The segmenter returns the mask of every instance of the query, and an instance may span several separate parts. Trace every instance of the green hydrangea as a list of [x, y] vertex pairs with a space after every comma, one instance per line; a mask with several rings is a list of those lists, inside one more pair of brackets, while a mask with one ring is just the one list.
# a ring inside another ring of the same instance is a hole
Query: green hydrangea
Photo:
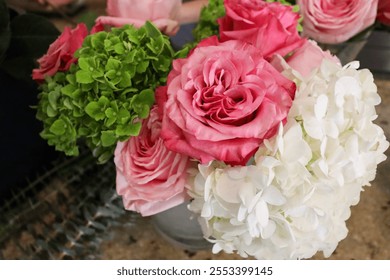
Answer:
[[169, 39], [149, 22], [142, 27], [137, 29], [132, 26], [125, 26], [121, 28], [114, 28], [109, 32], [100, 32], [87, 37], [75, 55], [78, 59], [78, 63], [73, 65], [67, 73], [58, 72], [54, 77], [48, 78], [41, 88], [37, 110], [37, 118], [43, 122], [44, 126], [41, 136], [57, 149], [70, 156], [77, 156], [79, 152], [79, 141], [83, 139], [101, 164], [111, 158], [117, 142], [126, 140], [131, 136], [137, 136], [141, 128], [141, 120], [148, 117], [150, 108], [154, 103], [154, 92], [156, 87], [165, 83], [175, 54], [171, 46]]
[[207, 38], [211, 36], [219, 34], [219, 26], [217, 22], [217, 19], [225, 16], [225, 9], [223, 0], [209, 0], [208, 5], [202, 8], [200, 15], [200, 18], [193, 32], [194, 40], [195, 38], [194, 46], [203, 39]]

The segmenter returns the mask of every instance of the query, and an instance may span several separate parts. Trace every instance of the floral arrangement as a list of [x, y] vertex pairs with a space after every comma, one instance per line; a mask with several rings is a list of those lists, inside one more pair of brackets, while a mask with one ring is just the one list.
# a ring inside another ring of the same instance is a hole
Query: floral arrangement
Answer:
[[[117, 193], [123, 196], [124, 208], [150, 216], [190, 200], [189, 209], [198, 217], [206, 239], [213, 243], [213, 252], [237, 252], [243, 257], [252, 256], [259, 259], [308, 259], [321, 250], [328, 257], [348, 232], [345, 222], [350, 217], [350, 207], [358, 203], [361, 190], [375, 178], [377, 165], [386, 159], [384, 153], [389, 145], [381, 128], [373, 122], [376, 118], [375, 106], [381, 102], [371, 72], [366, 69], [359, 70], [359, 63], [355, 61], [343, 66], [335, 56], [321, 50], [315, 42], [299, 35], [300, 15], [285, 1], [239, 0], [211, 1], [202, 14], [194, 36], [199, 40], [188, 53], [186, 48], [175, 54], [166, 38], [150, 21], [138, 28], [128, 25], [103, 32], [99, 23], [90, 35], [80, 26], [73, 30], [66, 30], [57, 41], [67, 41], [70, 45], [54, 43], [46, 56], [40, 60], [41, 68], [33, 73], [42, 82], [37, 114], [45, 126], [42, 135], [52, 145], [70, 155], [77, 155], [78, 140], [83, 139], [101, 162], [109, 160], [113, 152], [117, 175]], [[70, 41], [62, 36], [76, 37]]]

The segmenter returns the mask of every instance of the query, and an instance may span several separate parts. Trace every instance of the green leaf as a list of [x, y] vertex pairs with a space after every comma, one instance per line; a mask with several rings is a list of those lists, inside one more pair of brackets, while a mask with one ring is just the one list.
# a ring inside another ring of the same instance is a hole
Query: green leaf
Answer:
[[147, 69], [149, 65], [149, 61], [145, 60], [147, 61], [143, 61], [138, 64], [136, 70], [137, 73], [144, 73]]
[[117, 116], [117, 112], [112, 108], [107, 108], [105, 112], [105, 114], [107, 117], [108, 118], [115, 118], [115, 120]]
[[115, 144], [117, 140], [114, 131], [104, 131], [101, 133], [101, 137], [102, 145], [103, 147], [107, 147], [111, 146]]
[[103, 111], [102, 110], [101, 106], [98, 102], [94, 101], [93, 101], [89, 103], [88, 104], [85, 108], [86, 113], [91, 117], [97, 121], [100, 120], [104, 119], [105, 115]]
[[171, 65], [172, 60], [162, 56], [160, 57], [159, 57], [157, 61], [155, 59], [152, 63], [156, 71], [160, 71], [165, 72], [169, 70]]
[[156, 52], [156, 54], [160, 54], [163, 50], [164, 49], [164, 45], [165, 41], [164, 42], [164, 38], [161, 34], [161, 36], [156, 38], [153, 42], [152, 44], [154, 49]]
[[107, 118], [105, 121], [105, 123], [106, 127], [110, 128], [117, 120], [116, 118]]
[[92, 73], [92, 77], [94, 80], [98, 80], [100, 78], [104, 76], [104, 72], [99, 70], [94, 70]]
[[125, 71], [123, 72], [122, 73], [121, 80], [119, 86], [122, 88], [126, 88], [131, 86], [131, 77], [129, 72]]
[[50, 127], [50, 132], [58, 136], [64, 134], [66, 130], [66, 123], [61, 119], [57, 119]]
[[111, 80], [117, 77], [117, 71], [115, 70], [110, 70], [106, 72], [106, 77], [110, 79]]
[[54, 109], [49, 105], [46, 110], [46, 114], [51, 118], [55, 117], [57, 115], [57, 111]]
[[120, 69], [121, 63], [120, 61], [112, 58], [109, 58], [106, 65], [106, 71]]
[[61, 88], [61, 93], [65, 95], [73, 98], [76, 97], [74, 93], [75, 93], [75, 92], [78, 88], [75, 86], [71, 84], [69, 84], [65, 85], [65, 86]]
[[[129, 42], [133, 43], [137, 45], [139, 45], [142, 38], [139, 33], [135, 28], [131, 27], [132, 28], [128, 28], [125, 32], [129, 41]], [[130, 50], [132, 48], [132, 44], [125, 44], [126, 48]]]
[[114, 100], [110, 102], [110, 105], [112, 109], [116, 112], [118, 112], [118, 102], [115, 100]]
[[90, 58], [86, 58], [82, 57], [78, 59], [78, 64], [81, 69], [86, 71], [91, 72], [94, 70], [94, 66], [93, 68], [91, 64], [91, 60]]
[[138, 106], [135, 108], [135, 110], [138, 114], [141, 119], [144, 119], [148, 117], [150, 112], [150, 107], [147, 105], [143, 104]]
[[141, 128], [141, 123], [139, 122], [136, 123], [131, 123], [123, 125], [119, 125], [115, 131], [118, 136], [138, 136]]
[[89, 84], [93, 82], [95, 80], [92, 77], [92, 76], [91, 72], [83, 70], [80, 70], [76, 72], [76, 80], [78, 83], [85, 84]]
[[110, 151], [106, 151], [108, 152], [105, 152], [102, 154], [98, 156], [98, 162], [102, 164], [106, 162], [110, 159], [112, 158], [112, 152]]
[[131, 78], [135, 77], [136, 73], [136, 67], [133, 63], [132, 65], [128, 65], [126, 68], [126, 72], [130, 75]]
[[174, 57], [175, 59], [179, 58], [183, 58], [187, 57], [188, 53], [189, 53], [190, 49], [189, 47], [185, 47], [175, 53]]
[[217, 19], [225, 15], [225, 10], [223, 0], [209, 0], [207, 6], [203, 7], [200, 14], [200, 18], [196, 26], [193, 31], [193, 33], [195, 40], [195, 44], [199, 42], [203, 39], [218, 34], [219, 28], [217, 21]]
[[95, 36], [89, 36], [91, 45], [94, 49], [104, 49], [104, 41], [108, 34], [107, 33], [107, 32], [102, 31], [104, 32], [100, 32], [93, 35]]
[[[70, 84], [76, 86], [76, 78], [74, 74], [67, 74], [66, 77], [66, 81]], [[74, 66], [73, 64], [72, 67]]]
[[149, 106], [150, 107], [154, 104], [155, 100], [154, 91], [151, 89], [144, 89], [146, 90], [142, 90], [139, 95], [135, 96], [133, 102], [138, 103], [144, 104]]
[[104, 44], [104, 48], [107, 50], [112, 50], [112, 43], [109, 39], [105, 39], [103, 42]]
[[123, 124], [127, 123], [130, 118], [130, 116], [131, 116], [129, 111], [128, 110], [124, 108], [120, 108], [119, 112], [118, 110], [118, 114], [117, 118], [121, 124]]
[[60, 96], [60, 93], [56, 91], [53, 91], [48, 94], [48, 98], [50, 106], [55, 110], [57, 110], [57, 101]]
[[78, 130], [79, 137], [80, 136], [86, 136], [90, 133], [89, 129], [84, 127], [80, 127]]
[[108, 106], [110, 102], [108, 98], [104, 96], [101, 96], [98, 101], [99, 105], [104, 108], [105, 107], [107, 107]]
[[158, 28], [154, 26], [155, 25], [150, 22], [151, 21], [147, 21], [144, 26], [148, 36], [152, 38], [157, 38], [161, 36], [162, 36], [162, 34]]
[[71, 102], [70, 99], [65, 97], [63, 101], [63, 103], [66, 109], [71, 110], [75, 109], [74, 108], [74, 106]]
[[124, 54], [125, 52], [125, 48], [123, 44], [124, 43], [119, 43], [115, 45], [114, 49], [117, 54]]

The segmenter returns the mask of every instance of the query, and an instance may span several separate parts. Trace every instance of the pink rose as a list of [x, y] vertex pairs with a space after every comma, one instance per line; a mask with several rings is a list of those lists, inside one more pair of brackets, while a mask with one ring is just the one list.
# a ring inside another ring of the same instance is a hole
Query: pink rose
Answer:
[[77, 60], [74, 56], [75, 51], [81, 47], [85, 37], [89, 34], [85, 24], [81, 23], [82, 24], [78, 24], [76, 28], [72, 30], [66, 26], [63, 32], [56, 41], [55, 41], [50, 45], [47, 53], [38, 60], [39, 68], [33, 70], [32, 77], [35, 81], [42, 82], [45, 78], [45, 76], [53, 76], [59, 71], [66, 71], [70, 68], [71, 64], [77, 61]]
[[118, 194], [123, 196], [124, 207], [128, 210], [136, 211], [140, 213], [144, 216], [152, 215], [178, 205], [187, 199], [185, 188], [187, 169], [189, 162], [188, 157], [168, 150], [164, 145], [160, 137], [161, 125], [161, 119], [159, 118], [158, 107], [154, 106], [151, 111], [148, 119], [144, 121], [140, 134], [136, 137], [131, 137], [127, 142], [118, 142], [115, 152], [115, 161], [117, 173], [116, 185]]
[[304, 77], [309, 76], [313, 70], [321, 65], [323, 59], [328, 59], [340, 64], [339, 59], [335, 56], [331, 55], [330, 51], [324, 51], [319, 47], [315, 41], [308, 40], [304, 45], [294, 51], [293, 55], [287, 59], [287, 63], [295, 70], [299, 72]]
[[112, 26], [121, 26], [126, 24], [130, 24], [139, 27], [145, 24], [147, 20], [152, 21], [160, 30], [169, 35], [175, 34], [179, 28], [179, 23], [175, 19], [181, 6], [181, 0], [107, 0], [107, 12], [108, 16], [102, 16], [95, 20], [99, 23]]
[[335, 44], [347, 41], [355, 35], [372, 25], [374, 23], [376, 16], [378, 0], [342, 0], [338, 1], [332, 0], [319, 0], [315, 1], [311, 0], [298, 0], [297, 2], [300, 8], [303, 18], [304, 35], [322, 43]]
[[215, 36], [204, 41], [185, 59], [178, 59], [173, 62], [173, 69], [168, 77], [167, 90], [167, 99], [163, 120], [163, 127], [161, 133], [167, 147], [172, 150], [200, 160], [204, 164], [214, 160], [219, 160], [234, 165], [245, 165], [249, 159], [256, 151], [263, 140], [274, 135], [280, 122], [285, 120], [292, 103], [296, 87], [294, 83], [280, 74], [262, 57], [257, 48], [244, 42], [231, 40], [223, 43], [218, 43]]
[[390, 26], [390, 0], [379, 0], [378, 9], [377, 19], [382, 23]]
[[244, 41], [254, 45], [262, 51], [264, 57], [270, 57], [274, 54], [279, 54], [283, 56], [287, 54], [302, 44], [304, 40], [299, 35], [297, 29], [299, 14], [292, 12], [292, 7], [283, 5], [277, 2], [273, 3], [268, 3], [261, 0], [225, 0], [226, 16], [218, 20], [220, 27], [220, 35], [221, 41], [233, 39]]
[[103, 24], [102, 24], [98, 22], [91, 28], [90, 34], [94, 34], [105, 30]]

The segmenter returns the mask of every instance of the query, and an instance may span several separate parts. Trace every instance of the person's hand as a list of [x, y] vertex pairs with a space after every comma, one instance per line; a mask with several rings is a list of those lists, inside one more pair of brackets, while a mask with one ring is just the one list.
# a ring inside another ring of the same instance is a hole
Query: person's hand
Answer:
[[164, 33], [170, 36], [175, 35], [179, 29], [179, 22], [176, 18], [181, 6], [181, 0], [166, 0], [162, 1], [158, 0], [145, 0], [141, 1], [137, 0], [107, 0], [107, 12], [108, 16], [102, 16], [97, 19], [95, 23], [100, 24], [114, 26], [121, 26], [126, 24], [130, 24], [139, 27], [145, 24], [146, 21], [151, 21]]
[[180, 26], [179, 22], [174, 20], [168, 19], [161, 19], [163, 20], [158, 20], [154, 21], [154, 24], [165, 34], [169, 36], [173, 36], [179, 31], [180, 27]]

